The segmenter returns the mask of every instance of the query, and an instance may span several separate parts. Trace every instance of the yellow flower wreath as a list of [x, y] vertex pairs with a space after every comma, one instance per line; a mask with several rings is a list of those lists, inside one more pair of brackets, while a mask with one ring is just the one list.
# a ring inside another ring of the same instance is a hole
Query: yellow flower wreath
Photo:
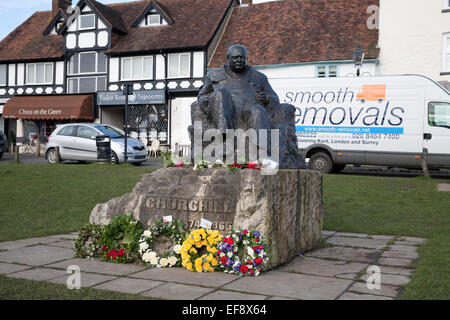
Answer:
[[[217, 253], [217, 249], [216, 247], [222, 239], [220, 232], [216, 230], [206, 230], [202, 228], [194, 230], [191, 232], [183, 243], [180, 253], [182, 260], [182, 266], [186, 268], [187, 270], [197, 272], [212, 272], [216, 269], [214, 267], [218, 264]], [[206, 249], [207, 252], [200, 256], [201, 249]]]

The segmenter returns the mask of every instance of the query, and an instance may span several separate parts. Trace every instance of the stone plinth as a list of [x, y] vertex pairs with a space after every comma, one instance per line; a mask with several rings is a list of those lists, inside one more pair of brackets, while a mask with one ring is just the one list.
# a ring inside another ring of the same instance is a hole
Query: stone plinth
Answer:
[[150, 227], [155, 219], [167, 216], [183, 220], [189, 229], [199, 228], [201, 218], [211, 221], [213, 229], [219, 229], [224, 236], [233, 229], [244, 228], [259, 231], [265, 239], [271, 268], [288, 261], [298, 254], [315, 248], [320, 243], [322, 224], [322, 177], [320, 173], [306, 170], [280, 170], [274, 175], [261, 175], [261, 171], [248, 169], [232, 172], [228, 169], [204, 169], [195, 171], [190, 168], [163, 168], [144, 176], [131, 193], [96, 206], [91, 213], [90, 223], [107, 224], [113, 216], [125, 214], [129, 212], [146, 227]]

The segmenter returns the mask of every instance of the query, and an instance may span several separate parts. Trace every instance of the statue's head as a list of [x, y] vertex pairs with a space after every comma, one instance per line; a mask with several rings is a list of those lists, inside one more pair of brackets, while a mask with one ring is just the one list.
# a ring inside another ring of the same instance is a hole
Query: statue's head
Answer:
[[247, 61], [248, 63], [247, 54], [247, 49], [243, 46], [239, 44], [235, 44], [228, 49], [227, 54], [228, 63], [231, 70], [236, 73], [241, 73], [245, 71], [247, 67]]

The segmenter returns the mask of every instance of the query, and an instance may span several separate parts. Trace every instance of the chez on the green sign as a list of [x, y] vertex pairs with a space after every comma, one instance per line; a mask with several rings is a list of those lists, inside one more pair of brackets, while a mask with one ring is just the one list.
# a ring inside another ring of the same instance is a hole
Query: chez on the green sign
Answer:
[[[165, 90], [135, 90], [132, 95], [128, 95], [128, 104], [132, 105], [147, 104], [165, 104]], [[121, 90], [116, 92], [97, 92], [97, 105], [125, 105], [125, 96]]]

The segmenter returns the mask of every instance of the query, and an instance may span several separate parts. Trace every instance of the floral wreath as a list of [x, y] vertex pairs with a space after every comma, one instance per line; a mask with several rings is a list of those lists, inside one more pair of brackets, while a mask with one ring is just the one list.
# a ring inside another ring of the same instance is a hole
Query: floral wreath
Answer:
[[[180, 253], [182, 258], [182, 266], [190, 271], [199, 272], [213, 272], [218, 263], [216, 252], [217, 252], [216, 245], [221, 242], [222, 236], [218, 230], [208, 230], [201, 228], [192, 231], [183, 243]], [[205, 248], [206, 252], [202, 254]]]
[[133, 262], [139, 258], [138, 248], [139, 250], [138, 241], [140, 236], [143, 232], [143, 228], [142, 223], [133, 218], [129, 212], [126, 215], [114, 216], [109, 224], [104, 227], [100, 240], [101, 248], [103, 252], [102, 261], [107, 261], [117, 263], [122, 263]]
[[[179, 267], [181, 264], [181, 257], [180, 253], [181, 249], [181, 244], [186, 237], [188, 232], [184, 227], [184, 223], [180, 220], [175, 219], [173, 222], [163, 222], [163, 219], [157, 219], [153, 227], [148, 230], [145, 230], [141, 236], [139, 242], [139, 251], [142, 261], [153, 266], [160, 267], [172, 267], [174, 266]], [[160, 257], [153, 249], [155, 239], [161, 235], [166, 236], [172, 239], [173, 245]]]
[[99, 251], [101, 247], [100, 240], [102, 233], [103, 228], [99, 225], [91, 224], [90, 223], [83, 226], [78, 233], [76, 240], [74, 242], [74, 247], [75, 245], [74, 252], [76, 257], [85, 258], [93, 258], [95, 254]]
[[[218, 270], [239, 275], [243, 275], [258, 276], [261, 272], [265, 271], [265, 267], [268, 261], [268, 257], [265, 251], [265, 246], [262, 240], [259, 232], [255, 231], [250, 232], [246, 229], [242, 230], [234, 230], [229, 236], [224, 238], [217, 248], [217, 252], [219, 256], [219, 261]], [[241, 260], [239, 256], [239, 249], [243, 251], [244, 255]]]

